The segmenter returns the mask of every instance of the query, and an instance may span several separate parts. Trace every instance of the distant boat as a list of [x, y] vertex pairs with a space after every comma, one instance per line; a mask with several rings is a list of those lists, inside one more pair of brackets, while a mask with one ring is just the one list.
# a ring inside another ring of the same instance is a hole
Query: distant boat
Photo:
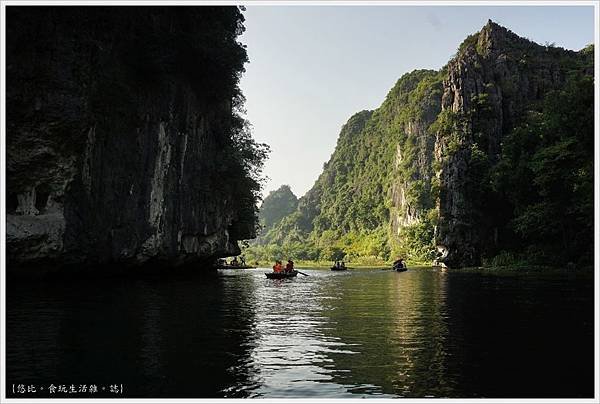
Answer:
[[331, 269], [333, 271], [344, 271], [348, 269], [348, 267], [340, 267], [332, 266]]
[[394, 264], [392, 269], [398, 272], [403, 272], [407, 271], [408, 268], [407, 267], [400, 264], [396, 264], [395, 266]]
[[296, 277], [298, 273], [299, 272], [295, 270], [291, 272], [275, 272], [265, 273], [266, 277], [269, 279], [284, 279], [289, 278]]

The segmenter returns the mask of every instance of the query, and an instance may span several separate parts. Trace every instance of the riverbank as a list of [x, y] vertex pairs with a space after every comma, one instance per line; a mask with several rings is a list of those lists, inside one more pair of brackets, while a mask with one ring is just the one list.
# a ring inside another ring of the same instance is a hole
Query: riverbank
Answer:
[[[334, 262], [314, 261], [294, 260], [294, 266], [299, 269], [308, 269], [306, 268], [315, 269], [330, 269], [334, 264]], [[368, 265], [357, 263], [345, 262], [346, 267], [349, 269], [375, 269], [390, 268], [392, 264], [385, 263]], [[269, 268], [274, 264], [271, 262], [257, 261], [252, 264], [258, 267], [264, 267]]]

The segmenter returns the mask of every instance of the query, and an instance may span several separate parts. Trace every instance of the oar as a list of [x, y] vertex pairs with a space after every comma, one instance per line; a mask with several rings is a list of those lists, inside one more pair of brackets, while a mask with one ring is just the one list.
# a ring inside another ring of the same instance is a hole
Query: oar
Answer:
[[309, 276], [309, 275], [300, 271], [296, 270], [297, 272], [305, 276]]

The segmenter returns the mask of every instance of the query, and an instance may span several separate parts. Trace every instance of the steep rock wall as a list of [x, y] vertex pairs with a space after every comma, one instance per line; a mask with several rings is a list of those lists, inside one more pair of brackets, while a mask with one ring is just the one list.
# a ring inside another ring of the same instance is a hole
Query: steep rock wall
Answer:
[[233, 106], [237, 92], [237, 79], [246, 59], [245, 51], [236, 41], [243, 19], [235, 7], [151, 8], [7, 7], [7, 252], [9, 268], [37, 263], [70, 264], [84, 263], [99, 264], [114, 262], [136, 265], [150, 260], [175, 265], [239, 253], [236, 240], [253, 237], [253, 227], [240, 211], [238, 199], [247, 198], [250, 191], [227, 185], [227, 175], [237, 169], [236, 162], [226, 162], [234, 125]]
[[481, 264], [481, 256], [484, 248], [497, 242], [497, 227], [494, 221], [493, 203], [485, 189], [480, 187], [481, 181], [472, 180], [499, 160], [503, 136], [511, 130], [530, 105], [540, 102], [547, 92], [560, 87], [565, 82], [565, 69], [561, 63], [578, 55], [574, 52], [533, 43], [492, 22], [488, 22], [480, 32], [469, 37], [463, 44], [457, 55], [447, 66], [448, 72], [443, 84], [442, 109], [444, 127], [438, 131], [435, 147], [435, 155], [440, 168], [437, 173], [440, 184], [438, 205], [439, 215], [436, 242], [443, 257], [441, 261], [450, 266], [475, 266]]
[[435, 174], [433, 167], [434, 156], [435, 134], [430, 127], [436, 120], [441, 108], [442, 83], [440, 74], [429, 70], [414, 88], [409, 88], [406, 99], [400, 99], [398, 109], [403, 109], [413, 112], [400, 121], [399, 133], [394, 137], [402, 139], [396, 143], [396, 152], [394, 162], [394, 180], [391, 185], [391, 198], [390, 223], [393, 237], [402, 238], [401, 232], [403, 228], [419, 223], [428, 210], [434, 208], [435, 198], [431, 189]]

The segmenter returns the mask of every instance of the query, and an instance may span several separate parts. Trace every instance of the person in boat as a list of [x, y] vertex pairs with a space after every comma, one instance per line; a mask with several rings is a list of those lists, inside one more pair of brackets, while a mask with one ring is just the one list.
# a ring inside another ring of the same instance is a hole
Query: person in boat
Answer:
[[402, 269], [406, 268], [405, 264], [402, 258], [400, 258], [393, 262], [393, 269]]
[[290, 273], [294, 271], [294, 264], [292, 260], [288, 260], [288, 261], [285, 267], [285, 271], [286, 273]]
[[337, 269], [341, 268], [340, 267], [340, 263], [339, 261], [335, 261], [334, 267]]
[[345, 269], [346, 268], [345, 263], [343, 260], [340, 265], [341, 270], [342, 269]]
[[277, 260], [276, 261], [274, 267], [273, 265], [273, 270], [275, 273], [279, 273], [283, 272], [283, 267], [281, 261]]
[[237, 261], [237, 257], [234, 257], [232, 261], [230, 263], [231, 266], [238, 266], [239, 264], [238, 259]]
[[241, 266], [245, 266], [246, 264], [245, 260], [245, 256], [243, 254], [242, 256], [241, 254], [240, 259]]

